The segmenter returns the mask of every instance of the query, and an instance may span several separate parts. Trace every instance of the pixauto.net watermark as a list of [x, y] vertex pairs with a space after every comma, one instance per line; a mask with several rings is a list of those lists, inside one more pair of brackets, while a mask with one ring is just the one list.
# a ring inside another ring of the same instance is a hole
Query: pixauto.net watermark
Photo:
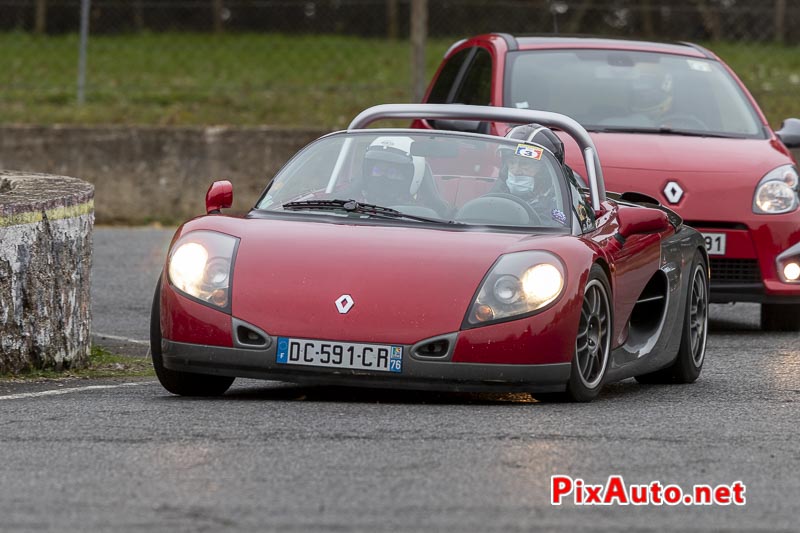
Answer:
[[697, 483], [685, 492], [679, 485], [670, 484], [664, 485], [658, 481], [653, 481], [647, 484], [626, 484], [622, 476], [612, 474], [604, 484], [590, 484], [579, 478], [575, 478], [565, 475], [553, 475], [551, 479], [551, 505], [560, 505], [565, 502], [570, 502], [576, 505], [666, 505], [674, 506], [679, 505], [691, 506], [730, 505], [744, 506], [746, 501], [745, 496], [746, 487], [741, 481], [713, 486]]

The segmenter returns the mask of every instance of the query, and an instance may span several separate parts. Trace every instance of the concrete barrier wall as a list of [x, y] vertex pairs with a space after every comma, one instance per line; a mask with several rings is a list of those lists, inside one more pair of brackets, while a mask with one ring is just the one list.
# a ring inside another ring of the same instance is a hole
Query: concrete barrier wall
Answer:
[[59, 369], [84, 365], [88, 358], [91, 345], [90, 281], [91, 261], [91, 241], [93, 222], [93, 185], [74, 178], [36, 174], [0, 171], [0, 373], [15, 372], [28, 368], [50, 368]]
[[142, 224], [153, 221], [178, 222], [205, 212], [204, 204], [205, 192], [214, 179], [230, 179], [234, 185], [234, 211], [245, 212], [251, 208], [271, 177], [297, 150], [326, 131], [267, 128], [188, 127], [70, 126], [1, 126], [0, 131], [0, 168], [11, 168], [26, 171], [79, 176], [95, 186], [96, 219], [98, 223]]
[[[300, 148], [327, 131], [302, 129], [210, 127], [49, 126], [0, 126], [0, 167], [55, 174], [80, 176], [95, 186], [97, 223], [143, 224], [154, 221], [176, 223], [203, 213], [205, 192], [214, 179], [230, 179], [234, 186], [234, 203], [232, 212], [244, 213], [251, 208], [271, 177]], [[754, 175], [754, 185], [760, 177]]]

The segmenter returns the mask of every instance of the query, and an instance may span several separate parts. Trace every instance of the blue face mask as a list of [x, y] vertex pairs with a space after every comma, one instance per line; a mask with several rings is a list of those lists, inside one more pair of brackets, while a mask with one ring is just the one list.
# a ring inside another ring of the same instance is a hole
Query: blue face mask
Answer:
[[535, 181], [533, 176], [525, 175], [516, 175], [508, 171], [507, 184], [510, 192], [516, 194], [530, 194], [534, 191]]

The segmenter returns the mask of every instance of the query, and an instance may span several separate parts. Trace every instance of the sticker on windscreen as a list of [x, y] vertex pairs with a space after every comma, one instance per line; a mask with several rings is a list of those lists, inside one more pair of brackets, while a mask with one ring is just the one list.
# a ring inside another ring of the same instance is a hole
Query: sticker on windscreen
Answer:
[[705, 61], [691, 60], [687, 60], [688, 65], [690, 69], [697, 71], [704, 72], [711, 72], [712, 69], [709, 63]]
[[531, 159], [540, 160], [542, 156], [543, 150], [542, 148], [524, 144], [518, 144], [515, 153], [517, 155]]

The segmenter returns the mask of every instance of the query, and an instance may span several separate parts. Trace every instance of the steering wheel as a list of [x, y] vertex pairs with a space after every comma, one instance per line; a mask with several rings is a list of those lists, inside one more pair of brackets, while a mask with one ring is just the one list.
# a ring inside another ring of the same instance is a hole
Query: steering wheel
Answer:
[[526, 202], [513, 194], [497, 192], [484, 195], [482, 197], [494, 197], [507, 199], [512, 201], [523, 207], [529, 216], [530, 221], [539, 226], [545, 226], [544, 222], [539, 214]]
[[689, 128], [707, 131], [710, 129], [706, 123], [696, 116], [688, 113], [674, 113], [663, 116], [659, 121], [661, 126], [675, 127], [675, 123], [682, 124]]

